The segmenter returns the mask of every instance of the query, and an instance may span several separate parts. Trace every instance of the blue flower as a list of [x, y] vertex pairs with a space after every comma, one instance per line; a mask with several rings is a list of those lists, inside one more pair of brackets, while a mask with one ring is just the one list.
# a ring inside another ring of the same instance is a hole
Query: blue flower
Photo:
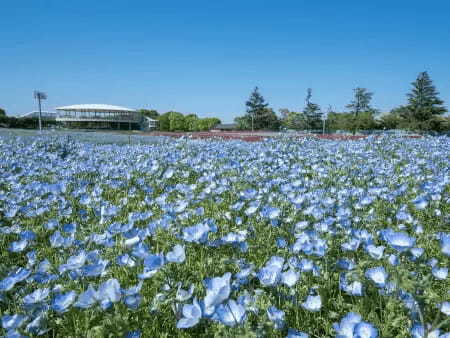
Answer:
[[265, 286], [275, 286], [280, 281], [281, 277], [281, 273], [284, 263], [283, 257], [273, 256], [266, 264], [263, 268], [258, 271], [257, 276], [261, 284]]
[[66, 312], [75, 300], [77, 295], [78, 294], [74, 291], [70, 291], [64, 294], [59, 294], [54, 297], [52, 303], [51, 308], [57, 312], [60, 313]]
[[138, 330], [134, 331], [131, 331], [126, 334], [125, 338], [141, 338], [141, 332]]
[[246, 311], [244, 305], [238, 304], [235, 300], [231, 299], [226, 303], [221, 304], [216, 308], [216, 313], [220, 322], [225, 325], [229, 326], [233, 326], [238, 325], [243, 323], [246, 317]]
[[204, 301], [205, 315], [211, 315], [215, 312], [215, 307], [224, 301], [229, 297], [231, 291], [230, 282], [231, 277], [231, 273], [227, 272], [221, 277], [216, 277], [209, 279], [205, 280], [206, 294]]
[[378, 247], [372, 244], [368, 245], [367, 245], [365, 249], [372, 258], [377, 259], [377, 260], [382, 258], [385, 247], [383, 246], [378, 246]]
[[285, 312], [276, 308], [275, 306], [271, 306], [267, 309], [267, 313], [269, 320], [273, 322], [276, 329], [281, 329], [283, 328], [285, 324], [284, 319], [285, 321]]
[[184, 305], [182, 310], [183, 316], [177, 323], [177, 328], [189, 328], [194, 326], [197, 325], [200, 320], [202, 316], [202, 311], [200, 306], [196, 298], [194, 298], [193, 303], [192, 305], [188, 304]]
[[406, 251], [407, 250], [413, 247], [415, 243], [415, 238], [409, 237], [407, 233], [401, 232], [395, 232], [390, 229], [386, 229], [388, 230], [383, 230], [381, 233], [384, 239], [391, 247], [400, 252]]
[[84, 292], [79, 295], [77, 302], [73, 306], [85, 309], [89, 308], [95, 304], [97, 302], [98, 298], [98, 294], [97, 292], [92, 285], [89, 285], [88, 289]]
[[315, 312], [320, 311], [322, 304], [320, 295], [308, 295], [306, 301], [302, 303], [302, 306], [305, 310]]
[[384, 267], [380, 266], [378, 267], [370, 268], [366, 270], [365, 275], [365, 276], [371, 280], [379, 287], [385, 287], [388, 276], [388, 274], [386, 271]]
[[184, 228], [182, 237], [185, 241], [190, 242], [198, 243], [202, 243], [206, 242], [208, 235], [209, 231], [211, 230], [209, 226], [205, 224], [200, 224], [193, 226]]
[[445, 301], [447, 302], [444, 302], [439, 305], [439, 310], [440, 308], [441, 312], [448, 316], [450, 316], [450, 303], [449, 301]]
[[99, 286], [97, 297], [100, 302], [101, 308], [105, 309], [109, 308], [113, 303], [120, 301], [122, 295], [120, 285], [117, 279], [112, 278], [106, 281]]
[[49, 288], [45, 288], [43, 289], [38, 289], [24, 297], [23, 300], [24, 304], [28, 305], [33, 304], [39, 303], [43, 301], [43, 300], [47, 298], [50, 292]]
[[355, 338], [377, 338], [378, 336], [378, 331], [372, 324], [363, 321], [355, 325], [354, 332], [354, 334]]
[[14, 252], [22, 252], [28, 245], [28, 241], [25, 239], [22, 240], [13, 242], [12, 242], [9, 248], [9, 251]]
[[184, 246], [178, 244], [173, 247], [172, 251], [171, 251], [166, 254], [166, 258], [168, 262], [181, 263], [183, 263], [184, 262], [186, 258]]
[[16, 314], [12, 315], [6, 315], [2, 316], [2, 327], [6, 330], [15, 330], [23, 325], [27, 318], [26, 316], [19, 314]]
[[444, 280], [447, 278], [448, 274], [448, 268], [444, 267], [440, 267], [436, 266], [432, 268], [432, 273], [435, 278], [440, 280]]
[[297, 282], [300, 276], [300, 274], [294, 270], [293, 269], [289, 269], [288, 271], [281, 273], [281, 283], [284, 284], [289, 287], [293, 287]]
[[286, 337], [287, 338], [309, 338], [309, 335], [303, 332], [290, 328], [288, 329], [288, 333]]
[[124, 266], [133, 267], [137, 264], [136, 263], [128, 254], [124, 254], [117, 257], [116, 261], [119, 266]]

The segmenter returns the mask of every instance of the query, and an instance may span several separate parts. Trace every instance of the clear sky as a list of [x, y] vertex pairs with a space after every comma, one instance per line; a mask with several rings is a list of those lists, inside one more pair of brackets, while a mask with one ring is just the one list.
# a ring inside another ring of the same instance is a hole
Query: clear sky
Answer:
[[380, 0], [373, 1], [233, 0], [182, 1], [86, 0], [16, 0], [0, 2], [0, 106], [12, 115], [37, 109], [31, 94], [35, 88], [49, 93], [43, 109], [51, 110], [60, 105], [95, 103], [121, 105], [133, 108], [152, 108], [162, 112], [174, 110], [186, 113], [197, 113], [200, 117], [217, 116], [227, 123], [245, 111], [245, 102], [254, 86], [259, 86], [262, 94], [276, 111], [281, 108], [300, 110], [303, 106], [307, 87], [313, 88], [313, 102], [342, 111], [352, 96], [352, 89], [359, 85], [374, 92], [374, 106], [384, 111], [404, 103], [411, 83], [420, 71], [428, 71], [443, 99], [450, 106], [450, 1]]

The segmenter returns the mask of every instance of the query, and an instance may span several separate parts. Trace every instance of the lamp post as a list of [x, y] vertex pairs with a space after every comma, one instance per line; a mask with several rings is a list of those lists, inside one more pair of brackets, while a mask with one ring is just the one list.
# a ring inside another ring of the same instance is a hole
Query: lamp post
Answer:
[[42, 131], [42, 115], [41, 104], [41, 100], [43, 100], [47, 99], [47, 97], [46, 93], [37, 91], [34, 91], [34, 98], [38, 100], [39, 114], [39, 130]]

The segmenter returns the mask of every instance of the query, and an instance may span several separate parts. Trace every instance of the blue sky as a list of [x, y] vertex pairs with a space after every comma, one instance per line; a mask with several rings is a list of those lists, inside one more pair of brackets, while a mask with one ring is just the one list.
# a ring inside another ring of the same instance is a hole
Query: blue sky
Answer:
[[32, 93], [34, 89], [46, 91], [49, 97], [43, 108], [50, 110], [61, 105], [88, 103], [100, 103], [120, 105], [136, 108], [154, 108], [161, 112], [175, 110], [186, 113], [196, 113], [201, 117], [216, 116], [228, 123], [245, 111], [245, 102], [254, 86], [259, 86], [262, 94], [276, 111], [281, 108], [301, 110], [307, 87], [313, 88], [313, 100], [325, 108], [329, 105], [340, 112], [351, 99], [353, 87], [365, 87], [374, 92], [373, 106], [385, 111], [404, 103], [411, 83], [420, 71], [428, 71], [443, 99], [450, 105], [450, 23], [448, 19], [449, 1], [380, 0], [374, 1], [266, 1], [262, 0], [190, 1], [104, 1], [16, 0], [1, 2], [0, 39], [0, 105], [10, 114], [17, 114], [35, 109]]

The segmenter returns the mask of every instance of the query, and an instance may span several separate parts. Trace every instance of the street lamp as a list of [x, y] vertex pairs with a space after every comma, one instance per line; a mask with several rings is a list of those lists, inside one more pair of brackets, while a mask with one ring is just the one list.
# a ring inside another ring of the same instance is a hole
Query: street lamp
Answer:
[[34, 98], [38, 100], [39, 112], [39, 130], [42, 131], [42, 123], [41, 121], [42, 117], [41, 104], [41, 100], [43, 100], [47, 99], [47, 97], [46, 93], [34, 90]]

